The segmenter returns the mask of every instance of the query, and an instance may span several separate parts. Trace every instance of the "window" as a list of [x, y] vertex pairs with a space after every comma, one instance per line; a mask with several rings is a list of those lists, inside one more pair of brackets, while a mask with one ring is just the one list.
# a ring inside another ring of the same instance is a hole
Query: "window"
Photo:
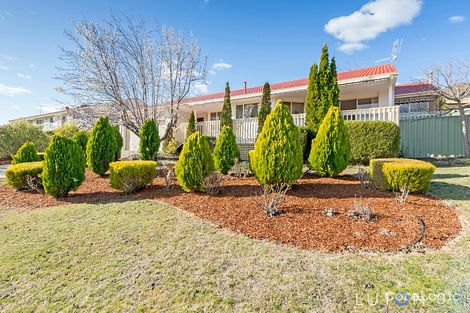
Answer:
[[400, 113], [406, 113], [421, 112], [425, 112], [429, 111], [429, 102], [416, 102], [412, 103], [400, 104]]
[[353, 110], [357, 108], [357, 99], [352, 99], [348, 100], [341, 100], [340, 103], [340, 109], [343, 110]]
[[37, 120], [36, 121], [37, 126], [38, 125], [42, 125], [43, 124], [43, 120], [41, 119]]
[[202, 117], [198, 117], [197, 120], [197, 122], [204, 122], [204, 118]]
[[54, 118], [52, 117], [49, 118], [49, 123], [54, 123]]
[[296, 102], [283, 102], [284, 106], [286, 106], [291, 114], [299, 114], [304, 113], [304, 103]]
[[378, 97], [374, 97], [376, 98], [372, 98], [358, 99], [357, 105], [358, 109], [369, 108], [375, 107], [378, 106]]
[[215, 121], [220, 120], [221, 112], [213, 112], [211, 113], [210, 114], [210, 119], [211, 121]]
[[257, 117], [258, 115], [258, 105], [259, 104], [255, 103], [253, 104], [249, 104], [237, 105], [236, 108], [236, 117], [237, 119], [250, 118]]

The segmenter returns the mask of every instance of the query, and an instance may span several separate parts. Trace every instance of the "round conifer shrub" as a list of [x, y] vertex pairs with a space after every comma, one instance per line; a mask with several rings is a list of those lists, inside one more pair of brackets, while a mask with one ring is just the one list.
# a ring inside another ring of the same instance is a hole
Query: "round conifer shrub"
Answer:
[[139, 134], [140, 140], [139, 147], [142, 160], [150, 160], [157, 161], [157, 155], [160, 145], [160, 141], [157, 123], [152, 119], [147, 119], [143, 124], [140, 130]]
[[256, 141], [253, 152], [249, 152], [250, 162], [250, 166], [261, 186], [286, 184], [290, 185], [299, 179], [302, 173], [303, 159], [299, 130], [294, 124], [292, 117], [287, 107], [283, 106], [283, 102], [280, 99], [273, 110], [266, 118], [263, 128]]
[[234, 164], [236, 160], [240, 160], [240, 152], [236, 140], [235, 136], [231, 127], [227, 126], [223, 126], [222, 130], [216, 142], [213, 155], [214, 159], [214, 163], [216, 170], [223, 174], [227, 174]]
[[100, 117], [91, 132], [87, 144], [86, 150], [88, 166], [91, 171], [100, 175], [104, 175], [109, 168], [109, 163], [115, 160], [116, 154], [116, 139], [112, 127], [109, 123], [109, 117]]
[[113, 188], [121, 191], [126, 194], [141, 190], [155, 178], [157, 163], [158, 162], [152, 161], [134, 160], [136, 161], [119, 161], [110, 163], [110, 181]]
[[16, 154], [12, 156], [13, 160], [12, 159], [12, 164], [16, 164], [28, 162], [35, 162], [40, 160], [39, 156], [33, 143], [31, 142], [26, 142], [19, 148]]
[[309, 159], [310, 168], [316, 171], [321, 176], [334, 177], [345, 169], [349, 162], [350, 154], [349, 139], [347, 129], [339, 109], [338, 107], [330, 107], [319, 128], [319, 130], [314, 140], [313, 139]]
[[79, 132], [74, 133], [71, 139], [79, 145], [82, 149], [84, 153], [85, 155], [86, 153], [86, 148], [88, 140], [88, 133], [87, 135], [86, 131], [77, 131]]
[[187, 138], [175, 167], [175, 173], [178, 181], [184, 190], [188, 192], [195, 191], [204, 191], [204, 179], [215, 170], [211, 153], [207, 142], [200, 132], [196, 132]]
[[115, 156], [114, 161], [116, 161], [120, 159], [121, 157], [121, 152], [123, 145], [123, 139], [119, 130], [119, 126], [115, 125], [117, 126], [111, 126], [113, 131], [113, 134], [115, 138], [116, 142]]
[[71, 139], [55, 135], [46, 151], [44, 160], [43, 171], [41, 175], [43, 186], [46, 193], [55, 197], [59, 197], [66, 196], [69, 192], [77, 189], [85, 179], [85, 157], [81, 148], [78, 144]]

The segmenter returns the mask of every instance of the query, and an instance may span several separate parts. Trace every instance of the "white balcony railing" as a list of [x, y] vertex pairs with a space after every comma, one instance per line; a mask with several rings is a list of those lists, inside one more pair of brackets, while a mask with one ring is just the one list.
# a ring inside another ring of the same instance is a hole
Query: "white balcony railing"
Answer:
[[[391, 121], [398, 124], [400, 117], [399, 106], [392, 106], [388, 107], [373, 108], [365, 109], [349, 110], [341, 111], [345, 120], [380, 120]], [[258, 125], [258, 118], [235, 119], [232, 121], [234, 134], [238, 143], [254, 143], [257, 137]], [[207, 122], [198, 122], [196, 125], [196, 129], [204, 135], [216, 137], [220, 134], [220, 121], [209, 121]], [[175, 129], [175, 140], [180, 143], [184, 142], [186, 134], [187, 123], [182, 123]], [[304, 126], [306, 117], [305, 113], [300, 114], [294, 114], [292, 115], [295, 126]]]

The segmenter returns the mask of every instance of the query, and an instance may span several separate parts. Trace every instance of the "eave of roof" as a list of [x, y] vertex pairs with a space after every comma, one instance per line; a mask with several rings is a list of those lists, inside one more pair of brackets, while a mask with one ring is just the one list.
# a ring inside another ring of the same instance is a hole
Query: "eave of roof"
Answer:
[[[339, 72], [337, 75], [339, 85], [355, 82], [367, 79], [372, 79], [389, 77], [398, 73], [395, 67], [390, 64], [382, 65], [364, 68], [343, 72]], [[299, 79], [276, 83], [271, 84], [270, 86], [273, 93], [277, 91], [299, 88], [305, 88], [308, 83], [308, 77]], [[208, 94], [189, 98], [184, 101], [184, 104], [188, 105], [206, 102], [218, 101], [223, 99], [225, 94], [224, 92], [218, 92], [216, 93]], [[231, 98], [242, 97], [252, 97], [262, 93], [263, 85], [251, 87], [239, 89], [231, 90]]]

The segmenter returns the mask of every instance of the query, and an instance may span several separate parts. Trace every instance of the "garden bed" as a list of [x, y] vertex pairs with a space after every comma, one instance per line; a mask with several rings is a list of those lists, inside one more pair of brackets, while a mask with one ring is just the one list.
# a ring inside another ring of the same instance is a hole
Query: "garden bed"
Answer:
[[[80, 188], [65, 198], [55, 199], [33, 191], [21, 192], [15, 191], [6, 185], [0, 186], [0, 207], [31, 208], [47, 207], [75, 203], [90, 203], [144, 199], [153, 199], [167, 203], [193, 213], [220, 226], [256, 239], [264, 239], [305, 248], [311, 248], [329, 251], [356, 250], [393, 251], [408, 248], [420, 239], [424, 224], [424, 233], [419, 243], [420, 247], [440, 248], [457, 235], [461, 229], [457, 210], [446, 206], [444, 202], [425, 195], [410, 195], [405, 205], [396, 203], [393, 194], [360, 187], [358, 182], [353, 176], [341, 176], [335, 179], [318, 177], [311, 175], [302, 178], [287, 195], [282, 207], [282, 214], [270, 219], [255, 203], [256, 193], [260, 191], [259, 183], [253, 178], [230, 179], [224, 182], [221, 193], [215, 196], [201, 193], [184, 193], [178, 185], [171, 192], [164, 191], [164, 178], [157, 178], [143, 191], [130, 195], [123, 195], [110, 188], [108, 177], [100, 177], [87, 171], [86, 180]], [[355, 201], [367, 205], [378, 218], [371, 221], [356, 220], [349, 217], [348, 213], [354, 206]], [[333, 209], [337, 214], [331, 217], [325, 215], [325, 209]]]

